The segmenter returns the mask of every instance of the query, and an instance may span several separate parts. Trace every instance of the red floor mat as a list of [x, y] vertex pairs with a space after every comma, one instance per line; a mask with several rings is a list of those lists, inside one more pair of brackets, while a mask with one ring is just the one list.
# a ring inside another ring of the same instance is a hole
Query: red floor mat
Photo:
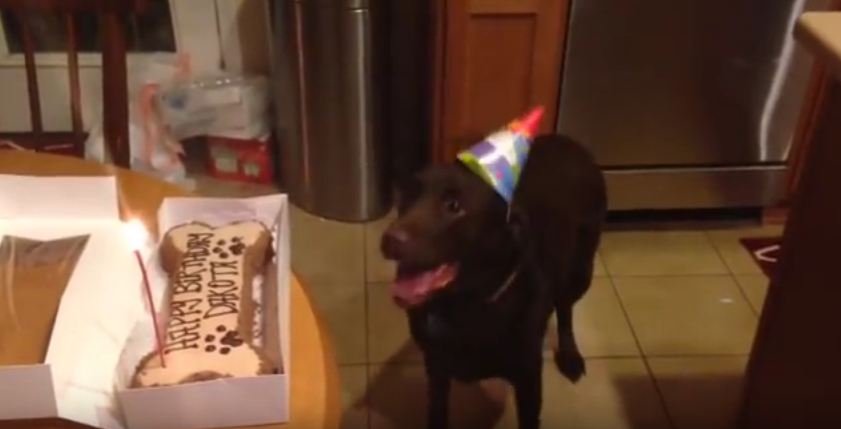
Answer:
[[773, 275], [778, 259], [779, 252], [782, 240], [781, 237], [757, 237], [753, 238], [744, 238], [740, 239], [741, 244], [747, 249], [765, 274], [769, 278]]

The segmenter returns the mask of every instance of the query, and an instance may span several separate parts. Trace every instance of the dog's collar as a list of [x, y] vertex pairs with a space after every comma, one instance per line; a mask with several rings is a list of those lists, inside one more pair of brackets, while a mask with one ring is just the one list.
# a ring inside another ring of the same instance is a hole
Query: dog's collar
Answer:
[[517, 264], [500, 287], [489, 297], [488, 302], [492, 303], [497, 301], [514, 283], [518, 276], [520, 272], [521, 268], [521, 264]]

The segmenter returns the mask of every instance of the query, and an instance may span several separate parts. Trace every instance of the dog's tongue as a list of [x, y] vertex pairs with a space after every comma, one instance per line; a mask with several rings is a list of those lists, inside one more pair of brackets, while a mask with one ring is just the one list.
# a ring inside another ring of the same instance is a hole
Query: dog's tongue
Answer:
[[453, 281], [458, 271], [457, 267], [452, 264], [443, 264], [436, 268], [410, 277], [398, 278], [394, 283], [392, 287], [392, 295], [395, 302], [403, 307], [412, 307], [425, 301], [432, 292], [443, 288]]

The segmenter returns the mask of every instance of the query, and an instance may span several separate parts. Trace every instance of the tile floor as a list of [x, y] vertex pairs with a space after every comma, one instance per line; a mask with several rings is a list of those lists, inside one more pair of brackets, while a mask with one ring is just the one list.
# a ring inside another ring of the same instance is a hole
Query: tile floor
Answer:
[[[737, 239], [748, 235], [774, 235], [780, 233], [780, 227], [716, 227], [712, 231], [703, 228], [636, 231], [609, 231], [604, 234], [591, 290], [575, 309], [575, 331], [587, 363], [588, 375], [576, 386], [568, 382], [552, 367], [549, 351], [554, 345], [554, 336], [548, 336], [544, 384], [544, 428], [727, 429], [736, 409], [741, 382], [768, 282]], [[411, 429], [424, 427], [425, 392], [422, 359], [409, 338], [404, 314], [391, 303], [386, 286], [394, 267], [380, 257], [377, 242], [390, 217], [365, 225], [335, 223], [292, 209], [292, 266], [330, 325], [340, 367], [344, 408], [343, 429]], [[505, 383], [493, 380], [476, 385], [456, 385], [453, 395], [453, 428], [517, 428], [511, 395]], [[242, 194], [242, 188], [210, 186], [214, 195]], [[211, 183], [199, 183], [200, 192]]]

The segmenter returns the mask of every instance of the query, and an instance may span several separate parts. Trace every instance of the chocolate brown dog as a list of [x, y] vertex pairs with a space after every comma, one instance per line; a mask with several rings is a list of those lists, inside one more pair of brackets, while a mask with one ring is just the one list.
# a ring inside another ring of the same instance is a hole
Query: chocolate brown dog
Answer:
[[448, 427], [448, 393], [451, 379], [469, 381], [500, 376], [514, 386], [520, 429], [539, 428], [541, 404], [543, 339], [552, 310], [557, 314], [559, 347], [554, 357], [559, 370], [569, 379], [576, 382], [585, 372], [585, 363], [577, 347], [572, 328], [572, 307], [589, 288], [595, 255], [606, 210], [604, 178], [588, 152], [566, 136], [546, 135], [536, 138], [510, 207], [488, 184], [458, 162], [428, 168], [404, 187], [398, 208], [399, 216], [382, 237], [381, 246], [384, 256], [399, 263], [393, 290], [394, 301], [407, 310], [412, 336], [423, 351], [429, 386], [428, 428], [443, 429]]

